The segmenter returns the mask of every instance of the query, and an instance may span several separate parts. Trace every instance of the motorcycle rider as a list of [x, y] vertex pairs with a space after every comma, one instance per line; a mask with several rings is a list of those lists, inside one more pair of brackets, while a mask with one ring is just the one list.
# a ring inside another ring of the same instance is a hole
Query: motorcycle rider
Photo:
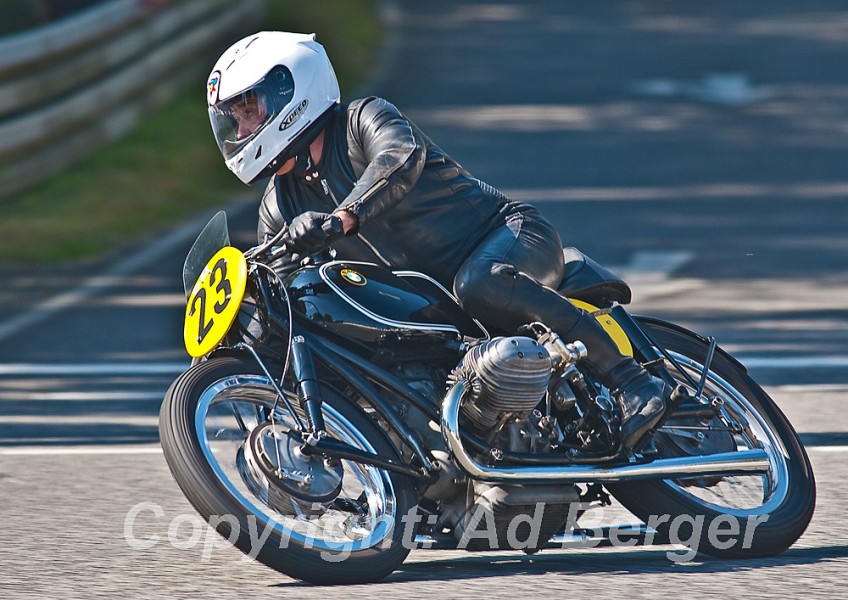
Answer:
[[566, 341], [581, 340], [589, 351], [584, 363], [614, 393], [622, 413], [622, 444], [631, 449], [661, 417], [669, 389], [630, 357], [624, 356], [593, 317], [577, 308], [555, 291], [563, 276], [562, 242], [557, 232], [535, 207], [512, 200], [473, 176], [435, 144], [386, 99], [370, 97], [342, 104], [334, 71], [323, 47], [310, 35], [281, 32], [260, 32], [236, 43], [216, 62], [207, 84], [208, 111], [216, 140], [228, 167], [247, 185], [270, 175], [260, 206], [258, 233], [260, 243], [287, 227], [296, 252], [306, 255], [332, 245], [338, 258], [380, 263], [392, 268], [425, 272], [453, 291], [466, 311], [481, 321], [511, 334], [522, 325], [535, 321], [546, 323]]

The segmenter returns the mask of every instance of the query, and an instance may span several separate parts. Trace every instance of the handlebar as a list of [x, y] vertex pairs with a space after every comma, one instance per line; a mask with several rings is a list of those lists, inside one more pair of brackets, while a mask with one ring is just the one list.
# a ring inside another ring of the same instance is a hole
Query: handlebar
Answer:
[[[272, 237], [261, 244], [246, 251], [245, 256], [248, 260], [270, 252], [269, 258], [272, 262], [286, 255], [293, 253], [292, 242], [288, 234], [288, 227], [282, 229]], [[322, 231], [329, 236], [335, 237], [343, 234], [343, 226], [340, 218], [326, 220], [322, 225]]]

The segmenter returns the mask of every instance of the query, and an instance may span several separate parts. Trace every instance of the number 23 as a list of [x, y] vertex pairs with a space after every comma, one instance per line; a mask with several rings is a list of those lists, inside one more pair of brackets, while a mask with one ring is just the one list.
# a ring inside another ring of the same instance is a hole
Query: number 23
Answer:
[[209, 319], [206, 318], [207, 290], [214, 288], [216, 301], [213, 307], [215, 315], [221, 314], [229, 302], [232, 290], [231, 284], [227, 277], [227, 264], [225, 258], [220, 258], [211, 271], [208, 285], [200, 288], [192, 301], [192, 309], [189, 314], [193, 316], [199, 310], [198, 344], [209, 334], [214, 325], [215, 316], [211, 315]]

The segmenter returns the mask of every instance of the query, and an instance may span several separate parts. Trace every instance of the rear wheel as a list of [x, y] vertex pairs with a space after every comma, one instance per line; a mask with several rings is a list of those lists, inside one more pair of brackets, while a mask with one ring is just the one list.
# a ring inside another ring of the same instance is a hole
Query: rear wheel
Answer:
[[[160, 412], [160, 435], [165, 457], [177, 482], [189, 501], [213, 527], [246, 554], [277, 570], [298, 579], [325, 584], [368, 582], [384, 578], [401, 564], [411, 548], [402, 518], [416, 506], [415, 488], [408, 478], [360, 463], [325, 460], [300, 454], [294, 420], [278, 402], [274, 387], [251, 357], [215, 357], [190, 368], [171, 385]], [[398, 458], [394, 449], [378, 426], [339, 392], [325, 384], [323, 412], [328, 436], [387, 458]]]
[[[660, 458], [690, 455], [701, 455], [750, 449], [763, 449], [768, 456], [769, 468], [766, 473], [610, 484], [607, 488], [625, 507], [656, 530], [665, 541], [682, 542], [703, 553], [721, 557], [766, 556], [782, 552], [798, 539], [805, 530], [812, 516], [815, 503], [815, 483], [809, 460], [795, 431], [771, 398], [747, 374], [744, 369], [716, 351], [702, 394], [702, 402], [719, 406], [719, 414], [711, 418], [670, 418], [657, 433], [655, 439]], [[643, 324], [696, 382], [700, 381], [708, 346], [695, 336], [672, 326], [651, 321]], [[694, 389], [680, 373], [667, 364], [671, 374], [694, 394]]]

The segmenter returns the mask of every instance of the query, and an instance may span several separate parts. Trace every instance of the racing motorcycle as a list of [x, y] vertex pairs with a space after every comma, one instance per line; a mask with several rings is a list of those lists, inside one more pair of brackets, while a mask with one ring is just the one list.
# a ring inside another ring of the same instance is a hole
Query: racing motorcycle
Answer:
[[610, 495], [643, 522], [625, 529], [630, 543], [674, 543], [688, 527], [688, 547], [716, 557], [757, 557], [785, 551], [804, 532], [815, 506], [815, 485], [810, 463], [795, 431], [770, 397], [749, 377], [744, 366], [710, 339], [656, 318], [631, 316], [624, 308], [632, 296], [626, 283], [575, 248], [563, 249], [567, 267], [558, 292], [595, 316], [623, 353], [631, 355], [674, 389], [662, 419], [635, 449], [621, 447], [620, 414], [612, 393], [581, 365], [587, 349], [578, 341], [566, 343], [542, 322], [529, 323], [518, 331], [494, 331], [464, 313], [454, 297], [435, 280], [421, 273], [335, 259], [331, 249], [311, 256], [286, 273], [273, 266], [289, 253], [284, 233], [244, 252], [230, 245], [225, 212], [209, 221], [188, 254], [183, 273], [187, 299], [184, 339], [193, 364], [169, 388], [159, 414], [161, 443], [171, 472], [188, 500], [218, 532], [247, 555], [291, 577], [322, 584], [376, 581], [398, 569], [412, 548], [536, 551], [622, 537], [622, 529], [580, 527], [588, 509], [610, 503]]

